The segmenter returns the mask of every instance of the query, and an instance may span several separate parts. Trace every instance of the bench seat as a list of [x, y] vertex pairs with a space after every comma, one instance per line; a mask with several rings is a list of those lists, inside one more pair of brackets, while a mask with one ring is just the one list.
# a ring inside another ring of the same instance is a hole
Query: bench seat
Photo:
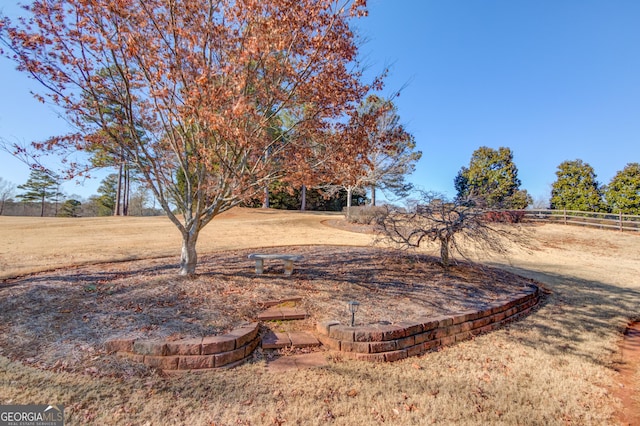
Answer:
[[301, 255], [279, 254], [261, 254], [253, 253], [248, 256], [248, 258], [256, 261], [256, 274], [262, 274], [264, 269], [264, 260], [284, 260], [284, 274], [288, 276], [292, 275], [293, 269], [293, 262], [302, 260], [304, 257]]

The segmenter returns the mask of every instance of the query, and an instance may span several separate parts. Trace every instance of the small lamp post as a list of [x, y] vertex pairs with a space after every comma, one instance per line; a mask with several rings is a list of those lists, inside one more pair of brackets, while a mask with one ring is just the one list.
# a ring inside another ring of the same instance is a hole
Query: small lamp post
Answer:
[[349, 311], [351, 312], [351, 327], [355, 327], [355, 314], [358, 310], [360, 303], [356, 301], [349, 301], [348, 304]]

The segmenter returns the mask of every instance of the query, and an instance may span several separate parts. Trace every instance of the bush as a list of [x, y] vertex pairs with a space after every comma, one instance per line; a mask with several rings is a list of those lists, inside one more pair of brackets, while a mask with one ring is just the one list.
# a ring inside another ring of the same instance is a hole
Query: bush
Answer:
[[512, 210], [508, 211], [491, 211], [487, 212], [483, 215], [483, 219], [487, 222], [502, 223], [518, 223], [522, 222], [525, 216], [525, 212], [518, 210]]
[[362, 224], [367, 225], [376, 224], [380, 222], [385, 216], [387, 211], [386, 207], [382, 206], [356, 206], [351, 208], [350, 214], [346, 219], [351, 223]]

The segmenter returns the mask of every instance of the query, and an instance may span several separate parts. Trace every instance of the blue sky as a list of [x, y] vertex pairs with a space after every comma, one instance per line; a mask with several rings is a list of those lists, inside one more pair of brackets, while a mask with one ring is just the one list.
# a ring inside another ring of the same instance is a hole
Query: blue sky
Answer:
[[[600, 182], [606, 183], [629, 162], [640, 162], [640, 1], [632, 0], [369, 0], [370, 16], [357, 22], [358, 32], [367, 41], [360, 50], [370, 75], [390, 66], [385, 94], [404, 88], [396, 103], [403, 122], [414, 135], [423, 157], [410, 180], [419, 187], [455, 195], [453, 179], [462, 166], [467, 165], [474, 150], [481, 146], [512, 148], [522, 185], [536, 199], [548, 199], [558, 164], [566, 160], [582, 159], [594, 168]], [[0, 137], [26, 142], [65, 132], [66, 126], [49, 107], [31, 100], [28, 89], [38, 87], [16, 71], [8, 60], [0, 59]], [[16, 184], [25, 183], [29, 169], [0, 152], [0, 176]], [[99, 186], [97, 180], [81, 187], [71, 184], [64, 185], [67, 193], [88, 196]], [[13, 8], [4, 5], [5, 13], [11, 14]]]

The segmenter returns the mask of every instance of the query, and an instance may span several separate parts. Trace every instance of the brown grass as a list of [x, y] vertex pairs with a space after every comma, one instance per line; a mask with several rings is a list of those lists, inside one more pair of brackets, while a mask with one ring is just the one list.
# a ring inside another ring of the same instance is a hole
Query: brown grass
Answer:
[[234, 250], [201, 257], [200, 274], [192, 278], [176, 277], [176, 265], [167, 264], [167, 259], [141, 260], [125, 263], [92, 265], [8, 280], [0, 288], [0, 310], [10, 320], [0, 325], [0, 354], [26, 364], [57, 371], [90, 372], [94, 375], [127, 376], [130, 372], [118, 359], [103, 351], [105, 341], [129, 337], [140, 339], [164, 338], [173, 340], [224, 334], [245, 321], [253, 321], [265, 308], [266, 302], [297, 298], [301, 300], [288, 304], [305, 310], [311, 316], [303, 321], [282, 322], [271, 326], [274, 331], [313, 330], [318, 321], [338, 320], [347, 325], [350, 319], [346, 306], [349, 299], [361, 302], [356, 324], [392, 323], [465, 311], [500, 301], [508, 301], [530, 281], [512, 274], [490, 268], [459, 264], [445, 273], [433, 258], [373, 247], [298, 246], [286, 248], [259, 249], [263, 252], [285, 252], [305, 256], [292, 277], [283, 275], [281, 263], [268, 263], [262, 276], [254, 275], [254, 262], [248, 259], [249, 250]]
[[[55, 372], [32, 367], [0, 357], [0, 404], [64, 403], [68, 424], [183, 424], [187, 425], [276, 424], [501, 424], [617, 424], [613, 414], [619, 403], [611, 391], [618, 386], [618, 342], [628, 320], [640, 316], [639, 236], [615, 232], [548, 225], [532, 229], [538, 246], [532, 253], [515, 252], [509, 262], [494, 259], [488, 260], [495, 265], [541, 282], [553, 292], [542, 307], [533, 314], [505, 328], [443, 350], [392, 364], [374, 364], [345, 360], [333, 355], [327, 367], [276, 374], [270, 373], [263, 358], [231, 370], [171, 377], [132, 374], [127, 377], [94, 377], [88, 372]], [[163, 256], [176, 254], [179, 244], [178, 233], [159, 219], [110, 219], [103, 225], [87, 220], [76, 223], [0, 217], [0, 235], [3, 273], [8, 275], [55, 266], [137, 256], [136, 248], [146, 256]], [[200, 253], [265, 246], [315, 244], [341, 244], [366, 245], [372, 236], [349, 233], [324, 226], [321, 222], [333, 216], [281, 212], [237, 211], [211, 225], [200, 242]], [[75, 229], [71, 237], [58, 229], [58, 223]], [[11, 324], [12, 318], [2, 311], [2, 324]], [[139, 229], [139, 224], [148, 227], [129, 238], [128, 233]], [[54, 239], [66, 238], [56, 245]]]
[[[62, 267], [94, 263], [178, 256], [180, 252], [181, 236], [175, 226], [165, 217], [47, 218], [18, 217], [0, 216], [0, 279]], [[373, 236], [359, 233], [349, 232], [326, 226], [322, 222], [340, 218], [336, 214], [287, 212], [272, 210], [234, 209], [215, 218], [200, 234], [198, 245], [199, 253], [245, 248], [296, 245], [369, 245]]]

